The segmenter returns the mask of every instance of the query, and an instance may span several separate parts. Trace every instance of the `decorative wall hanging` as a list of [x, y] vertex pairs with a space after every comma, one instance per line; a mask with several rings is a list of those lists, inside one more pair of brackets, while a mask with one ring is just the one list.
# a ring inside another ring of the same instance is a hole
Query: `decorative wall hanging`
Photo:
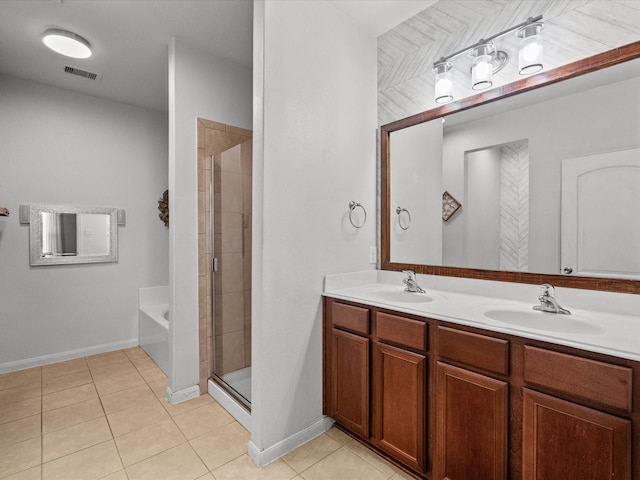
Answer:
[[8, 209], [4, 207], [0, 207], [0, 216], [4, 216], [8, 217], [10, 214], [9, 210]]
[[442, 199], [442, 217], [443, 221], [447, 222], [461, 206], [461, 205], [448, 191], [444, 191]]
[[169, 194], [168, 190], [164, 190], [162, 197], [158, 201], [159, 218], [163, 221], [165, 227], [169, 227]]

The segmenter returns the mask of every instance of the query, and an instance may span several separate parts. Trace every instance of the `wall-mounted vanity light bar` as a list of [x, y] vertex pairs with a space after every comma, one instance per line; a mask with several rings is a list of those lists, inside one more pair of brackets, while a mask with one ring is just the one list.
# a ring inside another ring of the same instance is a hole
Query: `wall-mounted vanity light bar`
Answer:
[[542, 59], [543, 51], [541, 31], [544, 26], [541, 15], [534, 17], [529, 17], [526, 21], [500, 32], [452, 54], [442, 57], [433, 64], [433, 71], [435, 75], [435, 103], [447, 103], [454, 99], [453, 93], [452, 60], [466, 53], [470, 53], [473, 58], [471, 73], [471, 88], [475, 90], [487, 89], [493, 85], [492, 75], [503, 68], [508, 61], [509, 57], [507, 53], [496, 48], [495, 40], [515, 32], [521, 39], [518, 57], [519, 61], [519, 74], [524, 75], [529, 75], [540, 71], [543, 67]]

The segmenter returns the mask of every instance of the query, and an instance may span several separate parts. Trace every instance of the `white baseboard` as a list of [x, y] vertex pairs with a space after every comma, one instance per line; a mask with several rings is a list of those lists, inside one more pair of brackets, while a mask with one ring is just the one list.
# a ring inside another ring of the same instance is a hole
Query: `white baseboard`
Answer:
[[60, 362], [111, 351], [134, 347], [138, 345], [138, 338], [123, 341], [83, 348], [52, 354], [24, 359], [0, 364], [0, 373], [4, 373], [36, 367]]
[[251, 432], [251, 414], [244, 408], [230, 395], [216, 384], [210, 380], [208, 382], [208, 393], [228, 412], [248, 431]]
[[194, 385], [178, 391], [173, 392], [168, 385], [165, 392], [167, 401], [171, 404], [175, 404], [179, 403], [198, 397], [200, 393], [199, 385]]
[[264, 450], [260, 451], [251, 440], [248, 445], [248, 455], [258, 466], [262, 467], [274, 461], [297, 448], [307, 442], [320, 435], [333, 426], [334, 420], [329, 417], [325, 417], [303, 430], [291, 436]]

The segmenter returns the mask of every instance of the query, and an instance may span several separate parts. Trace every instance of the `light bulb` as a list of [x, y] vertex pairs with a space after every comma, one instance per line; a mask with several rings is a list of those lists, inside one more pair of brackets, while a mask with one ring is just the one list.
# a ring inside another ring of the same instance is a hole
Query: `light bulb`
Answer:
[[433, 70], [435, 74], [435, 103], [447, 103], [453, 100], [453, 87], [452, 74], [451, 69], [453, 65], [449, 62], [444, 61], [435, 64]]
[[519, 65], [519, 73], [522, 75], [527, 75], [535, 73], [543, 69], [543, 49], [542, 36], [539, 34], [543, 27], [543, 23], [539, 22], [525, 26], [518, 31], [517, 35], [522, 38], [518, 55]]

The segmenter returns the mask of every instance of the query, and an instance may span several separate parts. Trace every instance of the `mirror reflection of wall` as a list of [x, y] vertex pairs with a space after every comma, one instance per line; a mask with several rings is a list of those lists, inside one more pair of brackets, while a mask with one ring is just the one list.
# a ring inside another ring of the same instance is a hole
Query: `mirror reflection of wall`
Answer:
[[447, 264], [494, 270], [521, 271], [528, 272], [529, 224], [529, 167], [528, 140], [523, 140], [465, 153], [465, 206], [458, 220], [466, 223], [466, 252], [448, 252]]

